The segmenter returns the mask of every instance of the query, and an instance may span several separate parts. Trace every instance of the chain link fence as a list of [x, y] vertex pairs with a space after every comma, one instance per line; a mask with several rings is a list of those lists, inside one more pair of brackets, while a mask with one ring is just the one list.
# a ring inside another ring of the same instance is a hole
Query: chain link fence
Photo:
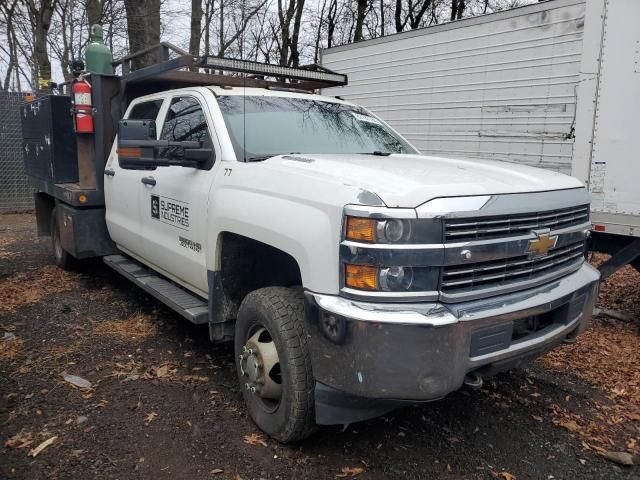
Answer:
[[22, 211], [33, 209], [33, 191], [29, 184], [24, 168], [22, 146], [22, 133], [20, 113], [20, 105], [22, 101], [22, 94], [11, 92], [0, 92], [0, 213]]

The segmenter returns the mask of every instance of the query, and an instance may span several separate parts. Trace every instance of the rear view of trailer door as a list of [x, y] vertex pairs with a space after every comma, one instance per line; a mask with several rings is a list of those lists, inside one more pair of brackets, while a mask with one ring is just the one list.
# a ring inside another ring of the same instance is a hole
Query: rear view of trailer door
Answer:
[[589, 186], [592, 194], [592, 222], [603, 226], [608, 233], [640, 236], [640, 150], [639, 146], [640, 138], [640, 29], [638, 25], [640, 18], [640, 2], [636, 0], [608, 0], [606, 7], [606, 18], [602, 44], [602, 51], [596, 113], [595, 117]]

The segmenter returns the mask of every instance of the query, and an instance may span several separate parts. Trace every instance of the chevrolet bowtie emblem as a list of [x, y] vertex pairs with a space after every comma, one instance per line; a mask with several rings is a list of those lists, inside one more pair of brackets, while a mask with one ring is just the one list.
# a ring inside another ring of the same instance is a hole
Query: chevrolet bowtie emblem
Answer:
[[527, 251], [531, 257], [543, 256], [547, 254], [551, 248], [555, 247], [558, 239], [558, 235], [551, 235], [548, 233], [540, 233], [534, 231], [533, 233], [537, 235], [537, 238], [529, 241]]

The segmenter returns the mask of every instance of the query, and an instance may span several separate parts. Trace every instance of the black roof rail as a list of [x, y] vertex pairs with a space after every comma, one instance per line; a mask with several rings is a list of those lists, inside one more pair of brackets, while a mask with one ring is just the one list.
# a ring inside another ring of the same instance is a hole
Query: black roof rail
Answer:
[[[294, 67], [270, 64], [252, 61], [213, 56], [195, 57], [167, 42], [125, 56], [113, 62], [113, 66], [122, 65], [123, 73], [123, 81], [125, 88], [134, 91], [136, 95], [189, 86], [221, 86], [293, 89], [304, 91], [313, 91], [318, 89], [346, 85], [348, 80], [346, 75], [337, 73], [318, 65], [309, 65], [301, 67]], [[155, 64], [132, 71], [131, 65], [136, 58], [154, 52], [162, 60]], [[179, 55], [174, 58], [169, 58], [172, 52]]]

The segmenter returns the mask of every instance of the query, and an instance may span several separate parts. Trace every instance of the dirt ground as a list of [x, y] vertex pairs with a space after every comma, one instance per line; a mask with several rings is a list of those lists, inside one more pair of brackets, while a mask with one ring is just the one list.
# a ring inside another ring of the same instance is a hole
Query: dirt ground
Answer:
[[[640, 479], [640, 340], [635, 325], [604, 317], [597, 319], [575, 345], [561, 347], [525, 369], [494, 376], [481, 390], [461, 390], [438, 402], [397, 411], [378, 419], [348, 426], [325, 428], [301, 444], [285, 447], [262, 435], [245, 413], [235, 378], [232, 347], [209, 344], [206, 328], [194, 327], [96, 261], [77, 273], [66, 273], [52, 266], [49, 239], [37, 239], [32, 215], [0, 215], [0, 478], [119, 479], [237, 479], [342, 478], [375, 479], [401, 478], [484, 479]], [[602, 285], [599, 307], [617, 309], [636, 320], [640, 317], [640, 275], [628, 267]], [[66, 373], [90, 381], [86, 388], [77, 388], [62, 378]], [[637, 466], [623, 466], [609, 459], [617, 456], [634, 460]]]

